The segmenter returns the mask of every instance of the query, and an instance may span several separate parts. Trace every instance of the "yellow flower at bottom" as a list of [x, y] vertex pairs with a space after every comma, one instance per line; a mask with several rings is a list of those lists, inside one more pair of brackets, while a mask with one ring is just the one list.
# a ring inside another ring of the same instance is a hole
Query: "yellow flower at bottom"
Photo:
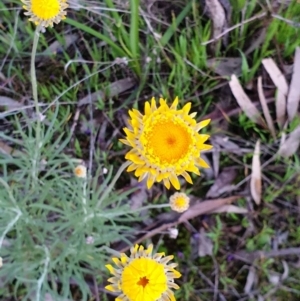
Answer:
[[40, 25], [44, 27], [49, 27], [47, 26], [53, 27], [53, 23], [58, 23], [65, 18], [66, 13], [65, 10], [68, 6], [65, 0], [21, 0], [24, 4], [23, 8], [28, 11], [24, 15], [30, 16], [29, 20], [34, 22], [36, 25]]
[[111, 265], [106, 265], [110, 272], [114, 277], [107, 279], [111, 284], [105, 287], [107, 290], [121, 294], [114, 300], [119, 301], [175, 301], [174, 295], [171, 289], [179, 289], [178, 285], [174, 283], [174, 278], [178, 278], [182, 275], [174, 269], [178, 265], [175, 263], [168, 264], [169, 261], [173, 259], [173, 256], [169, 256], [165, 257], [164, 253], [159, 253], [152, 255], [153, 246], [151, 245], [145, 250], [143, 246], [136, 245], [130, 249], [131, 253], [130, 257], [123, 253], [120, 256], [120, 258], [111, 258], [117, 267], [115, 268]]
[[213, 146], [205, 144], [210, 135], [199, 134], [198, 131], [209, 124], [210, 120], [205, 120], [197, 123], [195, 119], [196, 113], [189, 113], [191, 107], [191, 103], [187, 103], [182, 109], [177, 109], [178, 101], [177, 97], [169, 108], [164, 99], [160, 99], [160, 106], [156, 107], [156, 101], [152, 97], [151, 104], [146, 101], [143, 116], [139, 111], [134, 109], [129, 111], [130, 119], [128, 128], [124, 128], [126, 135], [126, 139], [119, 140], [132, 148], [125, 157], [131, 164], [126, 171], [135, 171], [135, 176], [139, 177], [139, 182], [147, 177], [147, 187], [150, 189], [154, 182], [162, 182], [169, 190], [171, 183], [177, 190], [181, 187], [177, 176], [183, 176], [187, 182], [192, 183], [192, 180], [188, 172], [192, 172], [200, 176], [199, 167], [209, 168], [208, 164], [200, 157], [200, 152], [204, 150], [209, 150]]
[[171, 209], [180, 213], [185, 211], [189, 208], [189, 204], [190, 198], [184, 193], [179, 193], [177, 192], [171, 196], [170, 199], [170, 203]]

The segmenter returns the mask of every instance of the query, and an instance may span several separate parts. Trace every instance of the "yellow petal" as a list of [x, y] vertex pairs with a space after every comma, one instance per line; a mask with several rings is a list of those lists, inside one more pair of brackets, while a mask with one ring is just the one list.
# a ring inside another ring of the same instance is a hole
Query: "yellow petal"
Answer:
[[200, 175], [199, 169], [193, 164], [191, 164], [187, 167], [187, 171], [193, 172], [194, 173], [198, 175]]
[[150, 244], [146, 250], [146, 254], [149, 255], [152, 253], [153, 249], [153, 244]]
[[121, 262], [123, 266], [127, 263], [128, 259], [127, 255], [125, 253], [121, 253], [120, 256]]
[[182, 109], [186, 115], [187, 114], [188, 114], [191, 108], [191, 102], [188, 102]]
[[134, 164], [132, 164], [127, 168], [127, 172], [129, 172], [133, 171], [137, 169], [138, 165], [133, 163]]
[[204, 144], [201, 146], [201, 151], [204, 150], [202, 151], [207, 150], [213, 149], [212, 148], [213, 146], [212, 145]]
[[119, 141], [126, 145], [131, 146], [132, 146], [131, 143], [130, 143], [125, 139], [119, 139]]
[[151, 100], [151, 108], [152, 112], [156, 110], [157, 110], [155, 98], [153, 97]]
[[105, 286], [105, 290], [106, 289], [113, 292], [118, 292], [118, 291], [114, 285], [107, 285], [109, 286]]
[[123, 128], [123, 129], [127, 136], [128, 137], [132, 139], [135, 139], [135, 136], [133, 132], [132, 132], [127, 128]]
[[176, 110], [177, 106], [179, 101], [178, 96], [176, 96], [170, 108], [170, 109], [175, 110]]
[[205, 168], [210, 168], [210, 167], [206, 161], [200, 157], [198, 158], [197, 159], [197, 164], [202, 167]]
[[205, 127], [210, 123], [211, 119], [207, 119], [205, 120], [204, 120], [198, 123], [196, 129], [198, 131], [203, 128]]
[[149, 173], [145, 173], [143, 174], [138, 178], [138, 182], [140, 182], [146, 178], [148, 174]]
[[206, 140], [207, 141], [208, 138], [209, 140], [210, 135], [203, 134], [199, 134], [201, 135], [198, 135], [197, 144], [199, 143], [203, 144]]
[[127, 159], [131, 160], [133, 163], [138, 164], [144, 164], [145, 162], [145, 160], [140, 156], [136, 154], [132, 153], [127, 153], [126, 158]]
[[157, 180], [156, 178], [157, 182], [161, 182], [164, 177], [163, 173], [159, 172], [157, 176]]
[[177, 176], [173, 174], [170, 175], [170, 180], [175, 189], [179, 190], [180, 188], [180, 183]]
[[135, 175], [137, 177], [139, 177], [145, 173], [149, 172], [148, 171], [146, 167], [142, 166], [138, 166], [136, 170]]
[[145, 102], [144, 111], [145, 115], [147, 116], [151, 114], [151, 110], [150, 103], [149, 102]]
[[116, 275], [115, 267], [114, 269], [113, 266], [109, 264], [104, 266], [109, 270], [111, 274]]
[[159, 99], [160, 105], [160, 106], [164, 106], [162, 107], [168, 106], [166, 104], [166, 100], [165, 100], [162, 98]]
[[120, 260], [119, 259], [114, 257], [113, 259], [112, 257], [112, 261], [117, 265], [121, 264], [120, 263]]
[[187, 172], [183, 172], [181, 175], [183, 176], [188, 183], [193, 184], [192, 178], [190, 176]]
[[147, 188], [149, 189], [153, 186], [155, 179], [155, 177], [154, 176], [150, 174], [148, 177], [147, 184]]
[[170, 189], [170, 182], [168, 178], [164, 178], [166, 179], [163, 179], [163, 182], [166, 188], [169, 189]]

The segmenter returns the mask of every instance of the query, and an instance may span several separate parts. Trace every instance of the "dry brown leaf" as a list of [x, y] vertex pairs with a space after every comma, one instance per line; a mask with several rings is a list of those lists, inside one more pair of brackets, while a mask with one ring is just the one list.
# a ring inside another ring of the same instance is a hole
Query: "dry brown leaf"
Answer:
[[283, 273], [282, 274], [272, 271], [271, 270], [268, 276], [269, 281], [274, 285], [278, 285], [281, 282], [287, 279], [289, 275], [289, 267], [286, 261], [284, 260], [282, 260], [283, 269]]
[[214, 58], [207, 60], [207, 67], [211, 69], [217, 74], [223, 76], [231, 76], [229, 75], [234, 74], [238, 75], [242, 73], [241, 72], [242, 59], [233, 57], [224, 58], [220, 57], [222, 58]]
[[249, 151], [244, 149], [243, 149], [237, 144], [231, 141], [229, 137], [220, 135], [213, 135], [215, 136], [211, 137], [211, 141], [215, 144], [213, 144], [215, 148], [215, 145], [217, 145], [223, 148], [221, 149], [224, 150], [230, 153], [235, 153], [233, 154], [241, 155]]
[[297, 150], [299, 148], [300, 140], [300, 126], [298, 126], [295, 130], [291, 132], [289, 136], [281, 145], [278, 151], [278, 154], [284, 157], [289, 157], [293, 155]]
[[235, 259], [244, 261], [245, 262], [252, 263], [254, 260], [263, 258], [265, 259], [277, 257], [295, 255], [299, 255], [300, 253], [300, 248], [298, 247], [292, 247], [290, 248], [267, 251], [259, 250], [251, 252], [250, 252], [243, 250], [237, 251], [236, 253], [232, 254]]
[[230, 185], [236, 177], [237, 175], [237, 170], [229, 167], [222, 170], [222, 171], [214, 182], [214, 183], [210, 188], [206, 195], [207, 198], [214, 198], [219, 196], [226, 191], [226, 187], [231, 186], [232, 185]]
[[244, 288], [244, 292], [245, 294], [249, 294], [250, 293], [252, 289], [254, 284], [257, 283], [258, 279], [255, 268], [253, 265], [249, 268], [249, 270], [246, 283]]
[[102, 90], [97, 91], [85, 97], [78, 101], [78, 106], [86, 105], [92, 103], [96, 102], [99, 98], [102, 99], [109, 97], [114, 97], [122, 93], [131, 88], [135, 85], [135, 80], [132, 78], [126, 78], [114, 82], [109, 85]]
[[231, 196], [233, 197], [214, 199], [216, 200], [209, 200], [198, 203], [192, 206], [179, 217], [178, 222], [179, 223], [181, 223], [198, 216], [212, 211], [224, 205], [229, 204], [241, 197], [239, 196]]
[[283, 127], [284, 124], [286, 119], [286, 98], [288, 91], [288, 85], [286, 80], [284, 76], [280, 70], [277, 66], [272, 58], [262, 59], [262, 65], [263, 63], [264, 67], [268, 73], [276, 87], [277, 87], [276, 106], [276, 112], [277, 122], [280, 127]]
[[239, 105], [248, 118], [252, 120], [252, 121], [265, 127], [266, 126], [264, 121], [261, 116], [259, 111], [258, 110], [248, 97], [244, 91], [237, 78], [236, 75], [233, 74], [229, 83], [229, 85], [233, 94]]
[[263, 91], [262, 82], [262, 78], [260, 75], [258, 78], [258, 85], [257, 83], [259, 97], [262, 107], [262, 108], [266, 122], [274, 140], [276, 139], [276, 134], [275, 129], [267, 104]]
[[231, 213], [242, 214], [246, 214], [248, 213], [248, 209], [240, 207], [233, 205], [224, 205], [210, 212], [211, 213]]
[[79, 36], [76, 34], [70, 34], [63, 36], [64, 42], [62, 45], [58, 40], [57, 42], [57, 40], [52, 43], [43, 51], [42, 55], [51, 55], [55, 54], [60, 51], [62, 51], [65, 49], [66, 49], [76, 41], [78, 40]]
[[198, 252], [197, 252], [199, 257], [211, 256], [213, 253], [213, 243], [211, 239], [207, 236], [205, 231], [204, 228], [201, 228], [200, 232], [197, 236], [198, 242]]
[[24, 153], [18, 150], [13, 148], [4, 142], [2, 141], [0, 141], [0, 153], [11, 156], [19, 156], [24, 155]]
[[295, 54], [293, 72], [292, 79], [290, 85], [289, 92], [287, 100], [287, 108], [288, 118], [290, 122], [295, 116], [298, 110], [300, 98], [300, 84], [299, 86], [300, 80], [300, 47], [297, 47]]
[[147, 200], [148, 197], [146, 184], [144, 182], [140, 182], [140, 184], [135, 178], [131, 178], [130, 182], [130, 186], [132, 187], [136, 187], [140, 188], [138, 189], [131, 194], [130, 199], [130, 207], [133, 211], [138, 209], [141, 208], [145, 200]]
[[213, 145], [212, 156], [213, 167], [214, 175], [215, 178], [218, 177], [219, 173], [220, 163], [220, 150], [219, 146], [217, 146]]
[[7, 110], [12, 110], [20, 108], [23, 108], [23, 105], [19, 102], [9, 97], [4, 96], [0, 96], [0, 107], [4, 107], [6, 111]]
[[261, 202], [262, 185], [261, 180], [261, 173], [260, 154], [260, 143], [259, 139], [256, 143], [256, 144], [252, 161], [252, 171], [250, 185], [251, 194], [253, 199], [258, 206]]
[[225, 8], [224, 8], [219, 0], [206, 0], [205, 2], [207, 11], [208, 11], [209, 16], [212, 21], [213, 25], [213, 30], [212, 37], [213, 39], [217, 39], [227, 27], [227, 21]]
[[249, 48], [245, 51], [245, 55], [247, 56], [252, 52], [256, 50], [256, 49], [260, 47], [260, 45], [264, 43], [265, 41], [266, 34], [268, 26], [267, 28], [267, 26], [261, 29], [260, 30], [259, 34], [255, 36], [252, 36], [252, 40], [253, 39], [250, 44]]

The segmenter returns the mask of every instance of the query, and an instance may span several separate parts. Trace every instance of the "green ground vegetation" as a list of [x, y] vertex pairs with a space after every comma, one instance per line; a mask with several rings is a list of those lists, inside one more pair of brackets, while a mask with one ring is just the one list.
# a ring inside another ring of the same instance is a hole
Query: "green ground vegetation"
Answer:
[[[215, 169], [234, 171], [232, 182], [221, 184], [216, 198], [240, 195], [235, 205], [248, 210], [248, 214], [222, 213], [201, 215], [178, 227], [179, 236], [173, 241], [165, 231], [144, 241], [145, 245], [153, 241], [157, 250], [174, 255], [183, 277], [177, 281], [181, 288], [176, 294], [177, 300], [220, 300], [224, 301], [251, 300], [300, 300], [300, 254], [295, 253], [300, 244], [300, 196], [299, 155], [296, 151], [290, 158], [273, 157], [278, 150], [282, 136], [290, 133], [300, 125], [297, 117], [284, 129], [277, 127], [275, 139], [268, 129], [254, 123], [239, 108], [227, 85], [233, 68], [225, 64], [225, 72], [219, 73], [212, 67], [222, 60], [236, 58], [238, 62], [235, 71], [244, 89], [254, 102], [257, 98], [256, 80], [263, 74], [269, 97], [274, 99], [269, 104], [271, 115], [275, 119], [275, 88], [262, 66], [262, 59], [272, 57], [282, 71], [293, 63], [295, 51], [300, 44], [300, 1], [284, 1], [232, 0], [228, 35], [211, 42], [213, 23], [205, 8], [204, 1], [111, 1], [72, 1], [66, 20], [41, 34], [36, 55], [36, 66], [40, 112], [37, 117], [32, 98], [30, 67], [30, 58], [35, 27], [22, 12], [20, 0], [3, 0], [0, 4], [0, 159], [0, 254], [4, 263], [0, 271], [0, 300], [28, 300], [45, 301], [49, 293], [54, 300], [115, 300], [105, 291], [108, 275], [105, 265], [111, 256], [137, 239], [153, 221], [164, 222], [164, 217], [170, 218], [170, 210], [165, 205], [173, 191], [168, 191], [159, 183], [149, 192], [129, 174], [124, 172], [116, 179], [116, 172], [124, 162], [126, 148], [119, 142], [127, 119], [128, 109], [143, 108], [144, 102], [152, 97], [164, 97], [171, 102], [177, 95], [181, 103], [192, 102], [192, 111], [197, 112], [197, 119], [212, 118], [212, 124], [204, 132], [211, 135], [214, 151], [206, 155], [213, 168], [202, 173], [201, 177], [193, 177], [194, 185], [183, 184], [184, 190], [198, 200], [207, 198], [207, 194], [219, 176]], [[263, 169], [262, 201], [260, 205], [254, 203], [249, 192], [251, 164], [257, 139], [261, 140], [261, 163], [269, 162]], [[88, 180], [74, 177], [73, 168], [82, 161], [88, 166]], [[203, 243], [201, 229], [205, 232], [206, 244], [212, 248], [208, 255], [199, 256]], [[216, 143], [218, 137], [234, 145], [235, 149]], [[41, 120], [40, 139], [36, 142], [36, 121]], [[5, 106], [1, 105], [2, 97], [8, 97], [14, 101]], [[290, 82], [290, 72], [285, 75]], [[221, 190], [231, 184], [231, 189]]]

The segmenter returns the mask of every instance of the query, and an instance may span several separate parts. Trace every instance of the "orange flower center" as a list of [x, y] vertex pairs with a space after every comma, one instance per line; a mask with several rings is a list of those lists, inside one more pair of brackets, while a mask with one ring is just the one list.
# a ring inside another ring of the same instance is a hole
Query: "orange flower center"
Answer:
[[146, 278], [148, 277], [143, 276], [145, 277], [140, 278], [140, 280], [136, 283], [139, 285], [143, 287], [144, 289], [145, 287], [149, 282], [150, 281]]
[[191, 136], [184, 124], [177, 123], [172, 120], [161, 120], [156, 123], [150, 127], [149, 131], [145, 133], [146, 142], [145, 149], [147, 149], [151, 157], [158, 159], [160, 164], [172, 164], [185, 157], [189, 150], [189, 148], [192, 142]]

